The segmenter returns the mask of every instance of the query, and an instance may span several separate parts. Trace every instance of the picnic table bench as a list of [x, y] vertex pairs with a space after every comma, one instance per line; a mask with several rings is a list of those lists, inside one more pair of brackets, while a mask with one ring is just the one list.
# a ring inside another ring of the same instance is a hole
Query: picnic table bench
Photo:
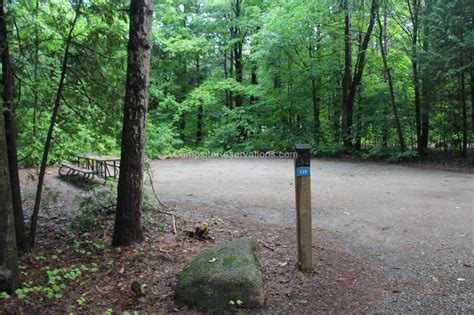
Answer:
[[58, 171], [59, 175], [64, 176], [81, 176], [86, 179], [93, 179], [95, 176], [103, 178], [106, 182], [108, 178], [117, 178], [119, 174], [119, 168], [120, 158], [111, 156], [100, 156], [95, 154], [85, 153], [75, 154], [76, 159], [75, 163], [62, 163]]
[[60, 167], [58, 171], [59, 175], [64, 176], [77, 176], [82, 175], [84, 178], [89, 179], [93, 179], [96, 173], [95, 171], [81, 167], [80, 166], [67, 163], [61, 163]]

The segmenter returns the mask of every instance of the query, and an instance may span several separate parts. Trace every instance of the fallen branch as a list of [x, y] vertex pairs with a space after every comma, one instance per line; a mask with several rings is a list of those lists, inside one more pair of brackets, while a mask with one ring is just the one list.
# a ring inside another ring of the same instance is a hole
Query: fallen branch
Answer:
[[272, 251], [272, 252], [276, 250], [275, 249], [265, 244], [263, 244], [263, 248], [264, 247]]

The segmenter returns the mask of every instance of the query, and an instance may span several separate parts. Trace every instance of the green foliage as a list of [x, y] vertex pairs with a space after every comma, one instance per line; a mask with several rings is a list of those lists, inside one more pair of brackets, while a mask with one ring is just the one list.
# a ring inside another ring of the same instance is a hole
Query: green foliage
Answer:
[[11, 298], [11, 296], [6, 292], [0, 292], [0, 299], [2, 299], [6, 300]]
[[146, 154], [148, 158], [153, 159], [157, 158], [160, 155], [169, 155], [173, 154], [176, 150], [182, 143], [176, 130], [170, 123], [162, 123], [154, 124], [149, 117], [147, 124], [147, 133]]
[[220, 150], [229, 151], [238, 145], [238, 127], [235, 123], [229, 122], [229, 123], [219, 126], [215, 129], [211, 131], [209, 135], [206, 138], [205, 147], [215, 150]]
[[[117, 182], [112, 180], [108, 180], [106, 186], [97, 184], [84, 187], [76, 197], [76, 201], [79, 205], [77, 217], [71, 223], [71, 227], [74, 232], [83, 235], [87, 235], [97, 230], [98, 226], [102, 226], [108, 228], [113, 222], [116, 207], [117, 195]], [[143, 225], [150, 228], [154, 228], [163, 229], [163, 225], [158, 214], [161, 212], [160, 204], [159, 206], [148, 178], [145, 179], [142, 218]], [[91, 250], [98, 249], [104, 249], [105, 245], [87, 240], [82, 241], [74, 241], [74, 247], [76, 252], [83, 255], [88, 256], [92, 254]], [[148, 165], [145, 169], [148, 170]]]
[[[94, 185], [86, 187], [76, 196], [76, 200], [79, 204], [78, 215], [76, 219], [72, 222], [71, 226], [73, 230], [82, 234], [96, 230], [98, 225], [102, 225], [110, 223], [112, 220], [112, 216], [114, 212], [117, 198], [117, 183], [114, 181], [107, 181], [107, 185], [105, 187], [97, 185]], [[79, 244], [74, 244], [79, 252], [85, 253], [84, 249], [79, 249]]]
[[86, 302], [87, 302], [85, 298], [81, 296], [76, 302], [81, 306], [86, 304]]
[[[168, 0], [156, 2], [154, 23], [146, 154], [150, 158], [175, 154], [183, 150], [244, 151], [292, 151], [296, 142], [307, 142], [313, 144], [313, 154], [320, 156], [339, 156], [342, 152], [342, 129], [341, 80], [344, 62], [344, 13], [338, 1], [242, 1], [238, 16], [229, 1]], [[394, 92], [403, 134], [409, 151], [416, 149], [416, 133], [415, 97], [412, 61], [417, 61], [419, 87], [426, 85], [429, 90], [421, 93], [421, 104], [429, 103], [429, 146], [447, 150], [461, 150], [465, 132], [472, 143], [473, 129], [469, 82], [473, 65], [474, 35], [471, 18], [474, 13], [473, 1], [420, 1], [417, 47], [412, 47], [413, 25], [407, 2], [380, 0], [379, 4], [382, 20], [386, 18], [389, 43], [387, 57], [394, 83]], [[68, 159], [75, 153], [82, 152], [119, 155], [126, 69], [128, 29], [127, 3], [123, 1], [94, 0], [85, 2], [73, 38], [61, 105], [49, 159], [51, 165]], [[64, 48], [64, 39], [75, 9], [68, 1], [44, 1], [37, 8], [34, 1], [14, 1], [6, 5], [11, 57], [15, 75], [14, 94], [19, 156], [22, 166], [36, 166], [40, 161], [55, 97]], [[367, 55], [364, 74], [355, 99], [351, 139], [354, 145], [361, 139], [361, 158], [386, 158], [399, 148], [382, 60], [376, 37], [372, 36]], [[357, 35], [365, 33], [369, 3], [353, 6], [353, 66], [360, 39]], [[242, 43], [242, 80], [237, 78], [236, 60], [230, 61]], [[463, 74], [465, 87], [465, 104], [461, 102], [461, 78]], [[237, 97], [243, 97], [243, 106], [236, 108]], [[319, 114], [319, 127], [315, 122]], [[374, 34], [379, 34], [376, 24]]]
[[242, 305], [243, 303], [241, 300], [237, 299], [238, 300], [233, 301], [235, 300], [230, 300], [229, 303], [229, 305], [233, 306], [237, 305], [238, 306]]
[[342, 144], [342, 143], [335, 142], [332, 142], [328, 143], [324, 143], [314, 146], [313, 147], [311, 152], [314, 156], [329, 157], [337, 157], [343, 154], [344, 152], [344, 148]]
[[[17, 298], [21, 300], [26, 299], [29, 294], [42, 294], [48, 299], [61, 299], [62, 295], [61, 292], [66, 288], [68, 284], [76, 280], [85, 273], [96, 272], [98, 271], [97, 265], [93, 263], [89, 265], [82, 264], [65, 268], [61, 268], [51, 269], [48, 265], [42, 268], [45, 272], [47, 276], [48, 282], [46, 286], [36, 285], [35, 287], [31, 281], [22, 284], [24, 285], [15, 291]], [[3, 292], [0, 297], [5, 299], [9, 297]]]

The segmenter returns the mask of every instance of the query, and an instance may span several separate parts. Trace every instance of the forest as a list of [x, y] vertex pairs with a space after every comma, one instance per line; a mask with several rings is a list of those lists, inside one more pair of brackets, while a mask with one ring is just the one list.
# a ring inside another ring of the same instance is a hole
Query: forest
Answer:
[[[153, 29], [146, 153], [149, 158], [192, 151], [235, 152], [271, 151], [292, 151], [295, 143], [312, 143], [313, 155], [330, 156], [348, 153], [365, 158], [391, 156], [402, 158], [442, 151], [466, 155], [472, 141], [474, 127], [473, 26], [474, 6], [471, 1], [399, 0], [371, 1], [367, 0], [281, 1], [250, 0], [164, 1], [155, 2]], [[119, 152], [126, 63], [126, 46], [128, 26], [127, 1], [85, 1], [74, 29], [69, 28], [76, 11], [73, 1], [37, 1], [5, 2], [5, 12], [13, 80], [12, 103], [18, 134], [19, 162], [24, 166], [39, 165], [53, 109], [69, 30], [71, 34], [67, 66], [59, 99], [61, 104], [48, 163], [55, 164], [78, 151], [104, 153]]]
[[[2, 110], [0, 121], [0, 313], [65, 313], [214, 312], [258, 309], [270, 313], [344, 313], [472, 312], [472, 259], [470, 255], [474, 153], [474, 2], [469, 0], [35, 0], [0, 1], [0, 23]], [[247, 159], [251, 153], [262, 159]]]

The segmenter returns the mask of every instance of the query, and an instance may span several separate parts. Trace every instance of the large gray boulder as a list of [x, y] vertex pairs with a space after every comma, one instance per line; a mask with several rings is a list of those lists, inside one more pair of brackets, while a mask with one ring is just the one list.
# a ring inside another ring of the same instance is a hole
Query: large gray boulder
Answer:
[[177, 302], [199, 307], [206, 310], [226, 309], [231, 307], [256, 308], [263, 306], [264, 296], [259, 259], [259, 246], [255, 240], [248, 238], [242, 238], [210, 249], [200, 254], [187, 264], [178, 276], [175, 294]]

